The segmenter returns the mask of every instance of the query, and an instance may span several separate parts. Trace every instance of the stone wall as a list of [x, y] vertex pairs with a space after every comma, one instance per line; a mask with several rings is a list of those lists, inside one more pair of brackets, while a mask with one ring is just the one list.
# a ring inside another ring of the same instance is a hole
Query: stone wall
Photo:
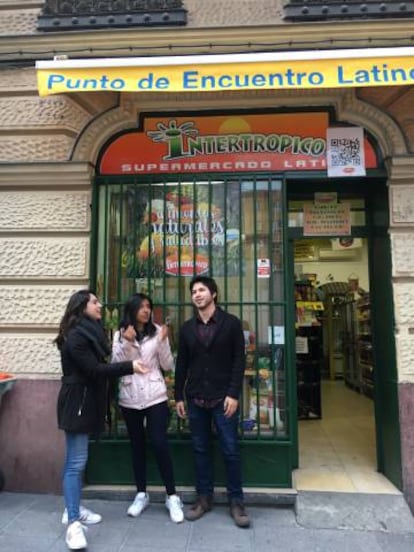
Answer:
[[64, 433], [58, 430], [56, 420], [56, 403], [58, 391], [60, 386], [58, 381], [46, 379], [20, 379], [8, 393], [2, 398], [0, 421], [0, 467], [5, 477], [5, 488], [12, 491], [61, 493], [61, 475], [64, 457]]
[[[363, 126], [375, 136], [388, 163], [393, 274], [401, 427], [403, 437], [404, 487], [414, 505], [414, 466], [408, 460], [412, 455], [412, 440], [407, 438], [413, 424], [414, 344], [414, 161], [406, 152], [413, 151], [412, 139], [414, 132], [409, 107], [412, 103], [412, 89], [392, 87], [360, 94], [361, 102], [353, 91], [257, 91], [183, 95], [127, 95], [123, 97], [110, 93], [37, 97], [35, 68], [9, 67], [0, 70], [0, 257], [0, 370], [14, 372], [20, 379], [5, 400], [0, 418], [0, 443], [7, 443], [7, 447], [0, 447], [0, 466], [5, 466], [9, 488], [35, 490], [38, 477], [31, 469], [30, 458], [17, 449], [17, 441], [31, 443], [29, 451], [35, 446], [32, 426], [25, 410], [35, 413], [45, 435], [50, 435], [46, 450], [54, 446], [59, 452], [52, 467], [50, 488], [58, 488], [57, 476], [61, 453], [61, 437], [57, 431], [54, 410], [60, 370], [59, 357], [52, 342], [67, 299], [73, 291], [88, 284], [89, 272], [91, 180], [98, 150], [113, 132], [136, 125], [139, 110], [179, 109], [262, 108], [317, 106], [334, 106], [339, 120]], [[188, 27], [199, 28], [275, 25], [275, 42], [277, 42], [277, 25], [281, 23], [282, 0], [226, 0], [187, 0], [185, 4], [189, 15]], [[0, 0], [0, 36], [37, 35], [36, 19], [43, 2], [28, 0], [17, 3]], [[13, 413], [19, 409], [19, 420], [13, 419]], [[26, 485], [21, 478], [22, 473], [27, 475]]]
[[414, 383], [414, 254], [411, 254], [414, 250], [414, 158], [408, 157], [395, 157], [389, 164], [390, 212], [390, 229], [392, 249], [392, 269], [394, 293], [398, 379], [400, 383]]
[[68, 298], [75, 290], [88, 286], [91, 215], [91, 166], [87, 163], [72, 163], [70, 158], [77, 136], [102, 104], [81, 106], [69, 97], [41, 99], [37, 96], [34, 68], [0, 70], [0, 366], [0, 370], [12, 373], [19, 378], [2, 400], [0, 415], [0, 465], [5, 475], [7, 490], [59, 492], [63, 453], [63, 435], [57, 430], [56, 403], [61, 371], [59, 355], [53, 341]]
[[[414, 158], [407, 157], [395, 157], [389, 164], [390, 208], [390, 229], [392, 245], [392, 267], [395, 313], [395, 337], [396, 343], [399, 389], [399, 400], [402, 470], [404, 495], [414, 513], [414, 441], [412, 428], [414, 424], [414, 253]], [[409, 150], [413, 152], [413, 143], [408, 143]]]
[[22, 375], [49, 377], [59, 373], [58, 355], [52, 341], [69, 295], [75, 290], [88, 284], [89, 273], [91, 180], [91, 167], [86, 163], [71, 163], [70, 158], [77, 136], [93, 117], [101, 102], [96, 107], [79, 105], [69, 96], [42, 99], [37, 96], [35, 70], [26, 68], [10, 69], [0, 71], [0, 203], [2, 207], [0, 214], [0, 369]]
[[[57, 351], [52, 341], [68, 298], [73, 291], [88, 284], [89, 273], [90, 195], [90, 171], [88, 166], [77, 164], [77, 173], [72, 165], [67, 172], [64, 164], [48, 172], [45, 164], [29, 164], [19, 170], [19, 165], [15, 165], [12, 174], [6, 165], [0, 165], [0, 202], [2, 206], [0, 220], [0, 370], [13, 372], [20, 375], [49, 376], [60, 373]], [[41, 174], [41, 182], [36, 182]]]

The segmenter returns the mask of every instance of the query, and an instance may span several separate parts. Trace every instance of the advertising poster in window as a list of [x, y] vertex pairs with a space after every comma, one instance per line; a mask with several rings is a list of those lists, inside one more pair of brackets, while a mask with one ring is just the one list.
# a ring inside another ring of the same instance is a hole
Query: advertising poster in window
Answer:
[[328, 202], [330, 203], [304, 203], [304, 235], [307, 236], [340, 235], [349, 235], [351, 232], [351, 212], [350, 203]]
[[142, 277], [187, 276], [206, 274], [225, 275], [238, 275], [240, 270], [240, 219], [238, 189], [229, 185], [225, 191], [223, 183], [219, 183], [209, 190], [209, 186], [197, 182], [197, 186], [189, 185], [152, 186], [150, 196], [148, 187], [143, 187], [142, 191], [134, 192], [141, 195], [130, 204], [140, 207], [140, 211], [132, 211], [127, 214], [131, 221], [129, 225], [133, 230], [127, 233], [127, 245], [123, 253], [123, 265], [127, 272], [127, 277], [142, 278]]

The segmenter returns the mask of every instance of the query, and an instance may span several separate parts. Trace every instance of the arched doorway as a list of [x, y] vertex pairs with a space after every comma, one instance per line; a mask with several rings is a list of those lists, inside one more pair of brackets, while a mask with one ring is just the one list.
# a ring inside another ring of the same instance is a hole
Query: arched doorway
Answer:
[[[283, 470], [285, 470], [285, 467], [290, 474], [290, 468], [294, 465], [294, 461], [293, 460], [292, 462], [290, 458], [286, 458], [282, 461], [283, 463]], [[283, 178], [283, 174], [281, 173], [276, 173], [276, 175], [268, 175], [266, 176], [267, 182], [266, 186], [268, 186], [270, 181], [271, 183], [273, 179], [277, 178], [275, 179]], [[255, 169], [252, 173], [252, 181], [257, 181], [258, 179], [258, 174]], [[114, 175], [116, 179], [117, 177], [118, 179], [117, 185], [121, 187], [126, 184], [123, 183], [127, 181], [125, 180], [121, 181], [121, 179]], [[292, 433], [293, 434], [289, 435], [289, 440], [292, 436], [292, 442], [294, 447], [294, 428], [292, 423], [291, 424]], [[185, 183], [182, 178], [182, 174], [176, 172], [175, 174], [178, 174], [177, 178], [173, 179], [174, 181], [178, 180]], [[277, 425], [277, 415], [276, 413], [274, 414], [273, 423], [276, 427]], [[212, 182], [214, 179], [209, 174], [207, 178], [208, 182]], [[150, 240], [148, 241], [149, 247], [148, 251], [151, 251], [153, 245], [152, 245]], [[170, 118], [174, 120], [179, 115], [175, 115], [173, 116], [169, 115]], [[164, 186], [164, 180], [165, 180], [166, 183], [168, 179], [161, 179], [162, 180], [161, 185], [161, 187]], [[285, 478], [285, 482], [290, 480], [289, 479], [289, 475]], [[160, 185], [160, 181], [156, 182], [154, 182], [154, 184], [158, 184], [158, 187]], [[184, 295], [183, 295], [181, 300], [185, 303]], [[109, 187], [112, 185], [111, 182], [107, 181]], [[258, 469], [253, 466], [252, 464], [252, 470]], [[180, 297], [181, 292], [178, 292], [178, 297]], [[125, 173], [122, 177], [122, 179], [126, 177]], [[269, 255], [269, 257], [274, 257], [273, 253], [272, 255]], [[286, 351], [286, 358], [288, 358], [288, 354]], [[129, 120], [128, 127], [129, 125], [130, 127], [131, 123]], [[375, 214], [375, 209], [371, 212]], [[291, 416], [291, 423], [292, 421], [293, 423], [293, 418]], [[120, 127], [119, 126], [119, 121], [116, 126]], [[291, 404], [290, 402], [289, 408], [291, 408]], [[137, 177], [135, 176], [134, 175], [133, 179]], [[140, 158], [140, 161], [142, 161], [142, 158]], [[216, 177], [217, 173], [216, 171], [215, 175]], [[262, 257], [265, 259], [268, 257]], [[383, 428], [382, 424], [380, 427]], [[254, 184], [253, 186], [252, 190], [254, 188]], [[132, 177], [127, 177], [128, 178], [132, 179], [130, 178]], [[258, 198], [256, 197], [255, 201]], [[287, 274], [284, 276], [287, 277]], [[256, 187], [256, 191], [257, 193], [257, 189]], [[285, 443], [286, 445], [286, 441], [285, 439]], [[390, 147], [389, 144], [388, 147]], [[288, 453], [291, 454], [291, 452]], [[356, 116], [355, 119], [357, 118]], [[191, 171], [191, 166], [190, 169]], [[121, 261], [122, 263], [122, 258]], [[391, 355], [392, 357], [392, 352]], [[275, 455], [276, 457], [276, 452]]]

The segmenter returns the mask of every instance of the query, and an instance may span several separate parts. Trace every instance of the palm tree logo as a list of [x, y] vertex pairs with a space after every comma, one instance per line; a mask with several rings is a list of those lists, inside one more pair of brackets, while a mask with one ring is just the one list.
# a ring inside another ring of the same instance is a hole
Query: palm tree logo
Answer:
[[161, 122], [157, 123], [158, 130], [154, 131], [148, 131], [147, 134], [154, 142], [166, 142], [168, 145], [168, 154], [162, 158], [166, 160], [182, 157], [186, 157], [190, 155], [185, 149], [185, 139], [188, 137], [193, 137], [198, 135], [198, 130], [194, 128], [195, 123], [190, 121], [177, 126], [177, 121], [173, 119], [169, 121], [168, 126]]

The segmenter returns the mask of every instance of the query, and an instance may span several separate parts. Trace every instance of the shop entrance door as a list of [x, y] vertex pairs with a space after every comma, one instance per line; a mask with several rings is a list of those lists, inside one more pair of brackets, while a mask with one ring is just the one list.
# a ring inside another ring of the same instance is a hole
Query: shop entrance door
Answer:
[[[345, 392], [350, 393], [343, 404], [352, 409], [352, 394], [358, 402], [358, 394], [371, 396], [376, 446], [376, 453], [372, 463], [372, 475], [355, 470], [356, 461], [346, 449], [346, 440], [341, 438], [340, 423], [331, 428], [339, 438], [336, 443], [349, 462], [346, 470], [355, 478], [344, 482], [334, 461], [324, 456], [318, 448], [317, 431], [312, 437], [311, 447], [306, 449], [308, 454], [320, 457], [310, 471], [315, 480], [300, 479], [306, 470], [301, 471], [301, 451], [305, 448], [303, 422], [299, 422], [299, 454], [297, 475], [298, 488], [326, 490], [352, 490], [353, 485], [360, 491], [374, 489], [374, 483], [401, 487], [401, 467], [395, 351], [393, 333], [393, 310], [391, 280], [391, 260], [388, 232], [386, 190], [377, 181], [377, 186], [370, 189], [338, 193], [338, 201], [349, 202], [352, 231], [350, 240], [360, 240], [367, 245], [366, 266], [368, 273], [367, 290], [355, 290], [360, 293], [348, 294], [346, 286], [355, 284], [356, 267], [354, 261], [344, 268], [346, 277], [335, 287], [336, 274], [332, 277], [333, 270], [326, 270], [332, 257], [337, 264], [338, 255], [325, 250], [328, 245], [338, 241], [338, 235], [328, 234], [314, 238], [304, 235], [303, 219], [304, 203], [314, 201], [313, 193], [309, 193], [309, 182], [306, 191], [288, 189], [289, 217], [289, 253], [292, 273], [300, 285], [294, 287], [305, 295], [295, 300], [310, 301], [308, 306], [301, 304], [305, 325], [295, 332], [299, 337], [299, 347], [305, 336], [309, 344], [301, 352], [296, 341], [298, 396], [298, 418], [306, 418], [306, 414], [312, 412], [305, 423], [306, 431], [312, 431], [312, 417], [327, 422], [323, 406], [323, 393], [338, 389], [338, 380], [358, 376], [359, 381]], [[328, 366], [323, 363], [324, 340], [330, 339], [336, 330], [344, 342], [341, 351], [331, 348]], [[355, 325], [355, 337], [346, 336], [346, 329], [338, 327], [350, 314]], [[318, 463], [328, 468], [326, 472], [332, 476], [328, 484], [321, 479], [319, 488], [317, 480], [323, 471], [315, 468]], [[319, 292], [324, 289], [331, 294], [332, 305]], [[315, 370], [312, 378], [303, 372], [304, 368]], [[322, 394], [322, 402], [316, 388], [319, 377]], [[318, 310], [317, 301], [325, 299], [325, 304]], [[358, 375], [354, 368], [361, 359]], [[382, 480], [376, 469], [386, 477]], [[345, 351], [353, 348], [353, 355]], [[333, 283], [324, 285], [331, 278]], [[355, 423], [363, 424], [362, 418]], [[324, 281], [312, 282], [314, 278]], [[307, 465], [303, 456], [302, 465]], [[319, 250], [321, 241], [324, 249]]]
[[372, 322], [374, 339], [375, 361], [379, 367], [378, 373], [375, 381], [376, 391], [375, 405], [376, 409], [378, 454], [378, 469], [392, 481], [398, 488], [402, 489], [401, 458], [400, 427], [399, 423], [398, 384], [396, 361], [396, 352], [394, 336], [394, 317], [392, 295], [392, 274], [390, 238], [388, 232], [388, 190], [384, 187], [377, 189], [371, 198], [370, 207], [370, 224], [371, 228], [370, 255], [373, 318]]

